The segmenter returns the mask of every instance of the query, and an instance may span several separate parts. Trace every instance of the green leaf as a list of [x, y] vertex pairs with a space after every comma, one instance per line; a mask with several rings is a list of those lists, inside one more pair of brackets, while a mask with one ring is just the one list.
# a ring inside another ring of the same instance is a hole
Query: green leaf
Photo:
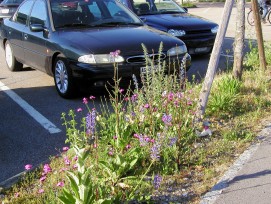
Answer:
[[75, 181], [70, 175], [66, 175], [66, 176], [69, 180], [70, 181], [70, 185], [73, 191], [77, 198], [78, 196], [79, 198], [79, 192], [77, 191], [79, 191], [78, 187], [78, 183], [77, 185]]

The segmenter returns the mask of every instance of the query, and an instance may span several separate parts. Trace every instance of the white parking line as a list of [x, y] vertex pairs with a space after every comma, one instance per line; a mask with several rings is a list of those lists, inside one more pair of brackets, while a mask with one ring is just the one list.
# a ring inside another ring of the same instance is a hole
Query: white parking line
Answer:
[[61, 132], [62, 131], [58, 128], [46, 118], [37, 111], [30, 105], [13, 91], [8, 88], [5, 84], [0, 81], [0, 89], [6, 93], [9, 97], [21, 107], [31, 116], [41, 125], [52, 134]]

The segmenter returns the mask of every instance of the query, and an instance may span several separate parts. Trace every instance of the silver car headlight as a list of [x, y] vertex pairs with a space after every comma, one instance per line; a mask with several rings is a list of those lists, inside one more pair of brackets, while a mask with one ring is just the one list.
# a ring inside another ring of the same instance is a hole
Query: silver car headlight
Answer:
[[184, 36], [186, 33], [184, 30], [177, 30], [171, 29], [167, 31], [169, 32], [168, 33], [173, 36], [178, 37]]
[[79, 57], [78, 60], [79, 62], [91, 64], [98, 64], [113, 63], [117, 63], [125, 61], [123, 57], [119, 55], [117, 56], [113, 56], [110, 54], [98, 54], [96, 55], [90, 54], [88, 55], [84, 55]]
[[218, 28], [220, 27], [217, 26], [211, 29], [212, 34], [213, 33], [217, 33], [218, 32]]
[[174, 56], [181, 55], [187, 53], [187, 49], [186, 45], [181, 45], [183, 46], [177, 46], [172, 48], [167, 51], [167, 55], [170, 56]]

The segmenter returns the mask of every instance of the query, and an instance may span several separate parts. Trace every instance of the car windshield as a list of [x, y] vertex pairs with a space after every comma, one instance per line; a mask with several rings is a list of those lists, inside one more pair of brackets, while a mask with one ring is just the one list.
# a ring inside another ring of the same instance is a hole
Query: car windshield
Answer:
[[[163, 14], [167, 14], [182, 13], [186, 13], [186, 10], [180, 6], [175, 2], [171, 0], [119, 0], [124, 4], [131, 4], [130, 6], [132, 7], [134, 12], [138, 15], [144, 15]], [[125, 2], [128, 1], [130, 2]]]
[[51, 7], [53, 19], [54, 24], [55, 28], [76, 27], [85, 27], [108, 26], [139, 25], [143, 25], [143, 23], [137, 16], [124, 6], [120, 3], [114, 0], [80, 0], [76, 1], [72, 0], [51, 0]]
[[19, 4], [23, 2], [23, 0], [5, 0], [0, 3], [2, 4]]

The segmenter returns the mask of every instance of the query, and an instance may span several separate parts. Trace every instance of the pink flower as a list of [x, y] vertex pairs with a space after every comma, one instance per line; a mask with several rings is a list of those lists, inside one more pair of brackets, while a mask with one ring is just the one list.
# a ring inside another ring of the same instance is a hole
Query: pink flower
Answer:
[[58, 188], [59, 187], [63, 187], [64, 185], [64, 183], [65, 182], [61, 181], [57, 183]]
[[25, 164], [25, 169], [28, 170], [30, 170], [33, 166], [31, 164], [27, 164], [26, 166]]
[[45, 164], [43, 168], [44, 173], [46, 174], [50, 172], [52, 172], [52, 170], [49, 164]]
[[69, 149], [69, 147], [63, 147], [63, 151], [68, 151]]
[[115, 136], [112, 138], [116, 140], [117, 138], [117, 136]]
[[145, 104], [144, 107], [144, 108], [148, 109], [146, 108], [149, 108], [149, 104]]
[[82, 112], [82, 108], [78, 108], [77, 111], [78, 112]]
[[129, 97], [124, 97], [126, 98], [123, 100], [128, 101], [130, 100]]
[[87, 98], [83, 98], [83, 103], [86, 104], [88, 103], [88, 99]]
[[67, 158], [69, 157], [64, 157], [64, 161], [66, 165], [70, 165], [71, 161]]
[[39, 189], [38, 193], [40, 194], [44, 193], [44, 189]]
[[139, 137], [139, 135], [135, 133], [133, 136], [135, 136], [133, 137], [138, 139]]
[[93, 100], [93, 99], [97, 98], [94, 96], [90, 96], [89, 99]]
[[63, 172], [68, 170], [68, 168], [61, 168], [59, 172]]
[[41, 183], [42, 182], [46, 180], [44, 179], [48, 178], [45, 176], [43, 176], [39, 179]]
[[93, 146], [94, 148], [98, 148], [96, 147], [98, 146], [95, 142]]
[[114, 152], [110, 151], [107, 153], [111, 156], [114, 154], [112, 153]]
[[150, 142], [153, 143], [156, 141], [153, 139], [151, 139]]
[[124, 92], [124, 89], [120, 89], [119, 92], [122, 93]]
[[73, 160], [76, 161], [78, 160], [78, 156], [76, 156], [78, 155], [74, 156]]
[[77, 164], [74, 164], [73, 167], [73, 169], [77, 169], [78, 168]]
[[19, 197], [20, 193], [19, 195], [19, 192], [17, 192], [14, 194], [15, 198]]
[[131, 148], [131, 145], [129, 144], [127, 144], [126, 147], [127, 150]]

